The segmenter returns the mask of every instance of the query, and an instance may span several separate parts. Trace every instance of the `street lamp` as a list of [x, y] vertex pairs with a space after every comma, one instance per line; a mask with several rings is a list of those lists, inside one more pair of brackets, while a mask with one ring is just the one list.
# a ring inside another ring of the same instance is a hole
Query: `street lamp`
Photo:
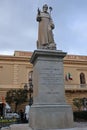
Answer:
[[28, 79], [29, 82], [27, 86], [27, 82], [24, 86], [24, 89], [28, 92], [29, 96], [29, 105], [30, 107], [33, 103], [33, 98], [32, 93], [33, 95], [33, 88], [32, 79], [32, 75], [33, 71], [30, 71], [29, 74], [29, 81]]

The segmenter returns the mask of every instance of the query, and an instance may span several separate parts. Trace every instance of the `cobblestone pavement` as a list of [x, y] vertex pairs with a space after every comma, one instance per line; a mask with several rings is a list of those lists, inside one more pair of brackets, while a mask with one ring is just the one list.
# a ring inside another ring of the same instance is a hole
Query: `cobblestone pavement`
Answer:
[[81, 128], [86, 127], [87, 127], [87, 122], [74, 122], [74, 126], [77, 127]]
[[[4, 127], [0, 129], [2, 130], [32, 130], [29, 126], [29, 124], [13, 124], [15, 125], [11, 125], [10, 127]], [[75, 130], [87, 130], [87, 122], [74, 122], [74, 127], [69, 129], [63, 129], [66, 130], [74, 130], [75, 127]], [[59, 130], [61, 129], [57, 129], [55, 130]], [[63, 130], [62, 128], [61, 130]]]

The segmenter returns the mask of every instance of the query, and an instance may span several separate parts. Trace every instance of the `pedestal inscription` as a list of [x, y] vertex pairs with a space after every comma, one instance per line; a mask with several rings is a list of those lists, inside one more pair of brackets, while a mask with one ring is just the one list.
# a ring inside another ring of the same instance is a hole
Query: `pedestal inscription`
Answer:
[[[34, 78], [33, 82], [34, 81], [35, 81], [34, 84], [35, 87], [37, 87], [38, 93], [37, 97], [35, 98], [34, 103], [39, 103], [46, 104], [46, 103], [48, 104], [55, 103], [53, 104], [63, 102], [64, 104], [65, 100], [64, 84], [64, 80], [63, 75], [64, 77], [63, 68], [63, 60], [55, 56], [56, 57], [52, 57], [52, 55], [49, 56], [49, 53], [48, 51], [48, 55], [47, 55], [44, 57], [40, 55], [40, 57], [36, 59], [36, 62], [33, 70], [34, 70], [33, 76]], [[54, 53], [53, 50], [52, 53]], [[38, 75], [38, 80], [37, 78]]]

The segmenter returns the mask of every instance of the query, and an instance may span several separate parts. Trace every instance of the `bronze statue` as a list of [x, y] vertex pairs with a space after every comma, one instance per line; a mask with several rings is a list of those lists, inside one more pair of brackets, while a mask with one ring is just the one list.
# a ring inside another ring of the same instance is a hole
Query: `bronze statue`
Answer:
[[43, 4], [43, 11], [40, 11], [38, 7], [38, 10], [37, 19], [36, 19], [39, 23], [38, 35], [37, 48], [38, 49], [49, 49], [56, 50], [56, 44], [55, 44], [53, 35], [52, 31], [54, 28], [55, 27], [51, 17], [51, 13], [52, 7], [49, 7], [50, 11], [50, 13], [46, 11], [48, 11], [48, 7], [46, 3], [44, 6]]

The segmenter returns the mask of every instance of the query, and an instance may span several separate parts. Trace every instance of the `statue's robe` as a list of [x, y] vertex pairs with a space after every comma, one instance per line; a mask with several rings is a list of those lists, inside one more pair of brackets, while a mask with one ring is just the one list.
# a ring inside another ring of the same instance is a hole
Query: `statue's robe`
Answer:
[[49, 13], [47, 12], [48, 13], [42, 12], [41, 11], [39, 15], [37, 15], [37, 20], [39, 23], [38, 36], [38, 46], [41, 46], [39, 45], [43, 46], [47, 45], [51, 43], [54, 43], [53, 32], [52, 34], [52, 29], [54, 29], [54, 25], [51, 17]]

